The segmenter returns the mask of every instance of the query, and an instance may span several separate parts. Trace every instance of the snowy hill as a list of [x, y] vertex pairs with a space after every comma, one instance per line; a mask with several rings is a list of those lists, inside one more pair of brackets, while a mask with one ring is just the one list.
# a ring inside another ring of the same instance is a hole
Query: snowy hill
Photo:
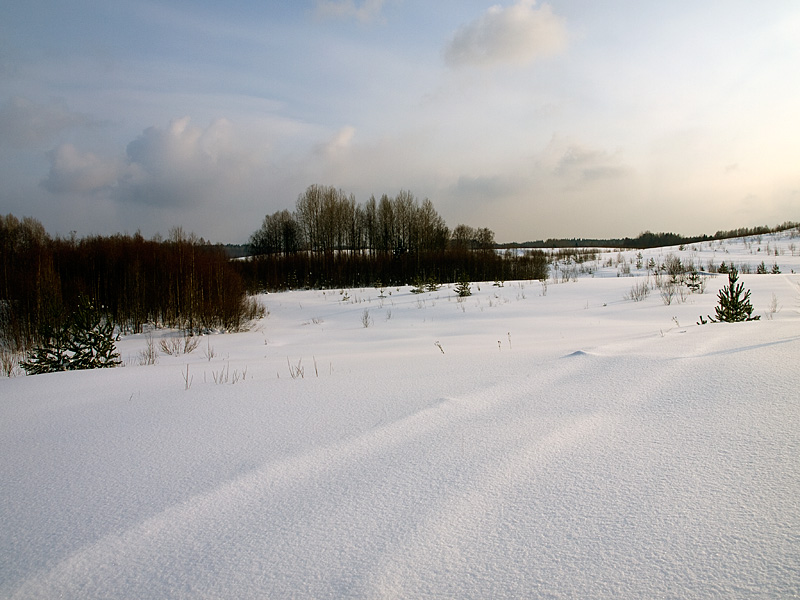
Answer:
[[[124, 337], [118, 344], [125, 368], [0, 379], [0, 598], [783, 598], [796, 596], [800, 587], [800, 370], [800, 240], [787, 233], [674, 248], [602, 253], [588, 263], [560, 265], [546, 286], [536, 281], [473, 283], [471, 297], [458, 298], [450, 285], [420, 295], [403, 288], [297, 291], [262, 296], [269, 314], [246, 333], [205, 335], [191, 354], [160, 355], [155, 365], [140, 364], [149, 340], [172, 340], [181, 333], [162, 330]], [[706, 276], [704, 294], [660, 293], [646, 267], [651, 257], [659, 266], [671, 255], [706, 272], [724, 262], [738, 266], [760, 322], [697, 325], [698, 318], [712, 313], [726, 276]], [[639, 302], [631, 299], [631, 287], [645, 280], [653, 290]], [[781, 274], [755, 274], [761, 261]]]

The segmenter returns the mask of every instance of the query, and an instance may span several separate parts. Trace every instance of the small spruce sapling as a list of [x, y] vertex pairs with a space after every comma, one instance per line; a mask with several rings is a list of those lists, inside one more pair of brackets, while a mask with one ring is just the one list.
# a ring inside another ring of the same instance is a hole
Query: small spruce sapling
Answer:
[[120, 357], [115, 348], [115, 343], [118, 339], [113, 323], [87, 299], [81, 299], [76, 310], [64, 325], [44, 333], [45, 341], [33, 350], [30, 358], [20, 364], [28, 375], [62, 371], [115, 367], [121, 364]]
[[729, 282], [718, 294], [718, 304], [715, 308], [715, 318], [709, 316], [707, 321], [701, 317], [699, 324], [704, 324], [709, 322], [738, 322], [760, 320], [760, 315], [752, 316], [753, 307], [750, 301], [751, 292], [748, 288], [745, 292], [743, 283], [738, 281], [738, 273], [735, 268], [731, 268], [728, 274]]
[[459, 297], [468, 297], [472, 294], [469, 280], [463, 277], [456, 283], [455, 290]]
[[42, 332], [43, 341], [33, 349], [28, 358], [19, 364], [28, 375], [32, 375], [69, 370], [71, 355], [68, 351], [69, 335], [69, 328], [64, 325], [53, 328], [48, 327]]
[[701, 278], [697, 270], [692, 270], [687, 277], [685, 284], [689, 289], [693, 293], [702, 292], [703, 283]]

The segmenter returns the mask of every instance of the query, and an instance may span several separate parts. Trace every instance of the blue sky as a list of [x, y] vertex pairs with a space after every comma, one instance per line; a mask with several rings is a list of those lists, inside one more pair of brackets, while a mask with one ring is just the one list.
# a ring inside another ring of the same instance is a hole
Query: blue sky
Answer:
[[244, 242], [266, 214], [294, 206], [298, 195], [313, 182], [340, 187], [360, 201], [405, 189], [432, 202], [451, 227], [460, 223], [491, 228], [500, 242], [567, 236], [634, 236], [647, 229], [691, 234], [800, 219], [800, 119], [796, 107], [800, 93], [800, 7], [795, 0], [655, 3], [627, 0], [507, 1], [330, 0], [226, 2], [78, 0], [70, 2], [9, 0], [0, 7], [0, 212], [38, 218], [51, 233], [105, 234], [140, 230], [146, 237], [178, 225], [212, 241]]

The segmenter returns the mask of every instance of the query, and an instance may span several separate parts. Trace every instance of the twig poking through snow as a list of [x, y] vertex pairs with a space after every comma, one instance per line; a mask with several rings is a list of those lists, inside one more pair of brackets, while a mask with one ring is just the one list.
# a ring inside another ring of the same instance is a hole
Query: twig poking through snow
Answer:
[[191, 386], [193, 379], [193, 374], [190, 378], [189, 373], [189, 366], [187, 363], [185, 373], [186, 374], [182, 373], [185, 383], [185, 390], [189, 390]]

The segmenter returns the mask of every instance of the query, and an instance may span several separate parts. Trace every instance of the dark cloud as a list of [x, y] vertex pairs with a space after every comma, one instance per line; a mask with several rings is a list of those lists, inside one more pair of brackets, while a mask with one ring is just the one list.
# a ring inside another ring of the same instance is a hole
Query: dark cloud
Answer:
[[497, 176], [460, 176], [452, 190], [456, 196], [468, 200], [480, 202], [489, 201], [498, 197], [503, 197], [514, 191], [514, 188], [507, 179]]
[[565, 178], [575, 182], [591, 182], [603, 179], [620, 177], [628, 171], [622, 164], [618, 156], [602, 151], [590, 149], [577, 145], [570, 145], [559, 160], [553, 172], [557, 176]]

